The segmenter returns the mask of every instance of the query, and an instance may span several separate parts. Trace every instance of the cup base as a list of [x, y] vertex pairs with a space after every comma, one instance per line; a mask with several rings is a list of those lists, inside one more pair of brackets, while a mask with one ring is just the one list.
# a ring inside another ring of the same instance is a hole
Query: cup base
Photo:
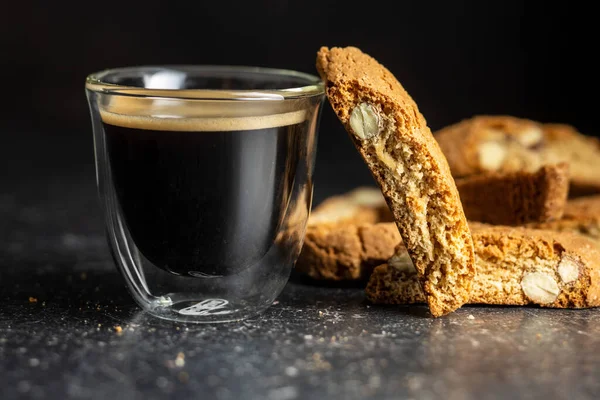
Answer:
[[168, 297], [162, 297], [155, 302], [154, 307], [149, 307], [145, 311], [154, 316], [165, 320], [189, 323], [222, 323], [240, 321], [256, 316], [265, 311], [272, 303], [272, 301], [266, 302], [261, 306], [245, 304], [247, 302], [231, 302], [228, 300], [220, 298], [209, 298], [194, 300], [189, 300], [172, 303]]
[[292, 248], [272, 247], [259, 262], [235, 275], [219, 277], [186, 277], [174, 275], [156, 267], [143, 258], [134, 247], [131, 259], [137, 260], [132, 269], [137, 277], [143, 277], [137, 286], [134, 280], [128, 281], [131, 294], [142, 309], [152, 315], [165, 320], [194, 323], [217, 323], [239, 321], [255, 316], [269, 307], [285, 286], [293, 266], [290, 258], [296, 253], [300, 242], [294, 241], [287, 244]]

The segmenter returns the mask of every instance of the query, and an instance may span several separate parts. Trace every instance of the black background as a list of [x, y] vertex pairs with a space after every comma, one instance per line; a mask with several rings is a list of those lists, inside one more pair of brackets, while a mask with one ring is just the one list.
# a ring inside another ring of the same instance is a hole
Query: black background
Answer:
[[[4, 177], [32, 185], [41, 169], [60, 180], [61, 174], [76, 170], [93, 181], [93, 155], [91, 129], [83, 87], [86, 74], [110, 67], [147, 64], [224, 64], [280, 67], [315, 73], [315, 54], [320, 46], [356, 45], [388, 67], [415, 99], [433, 130], [476, 114], [509, 114], [541, 121], [570, 123], [589, 135], [599, 133], [595, 118], [599, 85], [597, 57], [599, 35], [592, 7], [569, 2], [558, 3], [458, 1], [410, 2], [283, 0], [240, 1], [124, 1], [116, 2], [10, 2], [0, 13], [0, 54], [2, 85], [0, 164]], [[315, 181], [317, 198], [373, 181], [328, 105], [323, 109]]]

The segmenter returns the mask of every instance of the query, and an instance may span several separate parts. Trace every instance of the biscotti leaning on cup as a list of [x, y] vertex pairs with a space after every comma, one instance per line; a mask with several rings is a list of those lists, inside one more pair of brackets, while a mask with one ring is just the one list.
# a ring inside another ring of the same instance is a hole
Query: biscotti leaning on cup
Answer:
[[[600, 252], [596, 244], [584, 237], [575, 233], [537, 230], [520, 227], [502, 227], [471, 224], [475, 249], [475, 263], [477, 271], [469, 301], [470, 304], [515, 305], [537, 304], [544, 307], [561, 308], [583, 308], [600, 306]], [[377, 304], [404, 304], [423, 303], [425, 299], [418, 282], [417, 273], [403, 248], [399, 245], [396, 255], [386, 263], [376, 268], [372, 274], [366, 289], [367, 299]]]
[[474, 267], [472, 240], [456, 187], [447, 162], [416, 104], [392, 73], [370, 56], [353, 47], [330, 49], [323, 46], [317, 54], [316, 68], [325, 83], [327, 98], [381, 189], [393, 215], [404, 244], [416, 268], [431, 314], [439, 316], [452, 312], [468, 301], [475, 272]]
[[584, 135], [571, 126], [564, 124], [542, 123], [530, 120], [507, 116], [478, 115], [440, 129], [434, 135], [447, 159], [454, 177], [458, 178], [486, 172], [502, 172], [535, 171], [545, 165], [565, 162], [569, 164], [570, 174], [570, 196], [596, 193], [600, 193], [600, 139]]

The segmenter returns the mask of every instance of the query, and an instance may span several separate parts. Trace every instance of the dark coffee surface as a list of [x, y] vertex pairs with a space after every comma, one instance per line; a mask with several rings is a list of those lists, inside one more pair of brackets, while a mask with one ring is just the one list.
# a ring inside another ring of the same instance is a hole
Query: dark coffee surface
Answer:
[[186, 131], [160, 131], [118, 126], [105, 123], [108, 158], [117, 198], [125, 222], [133, 240], [143, 256], [158, 267], [181, 275], [227, 275], [241, 271], [260, 259], [273, 243], [287, 207], [299, 155], [298, 141], [305, 123], [254, 130], [208, 132]]

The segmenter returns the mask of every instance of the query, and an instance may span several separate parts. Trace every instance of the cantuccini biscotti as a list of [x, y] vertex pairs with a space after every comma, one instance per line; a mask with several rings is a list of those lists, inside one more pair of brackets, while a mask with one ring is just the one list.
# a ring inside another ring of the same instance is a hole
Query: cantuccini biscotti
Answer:
[[325, 82], [328, 100], [380, 187], [393, 214], [404, 244], [417, 270], [432, 315], [440, 316], [455, 310], [468, 300], [474, 275], [472, 240], [456, 187], [446, 159], [415, 102], [390, 71], [375, 60], [355, 47], [331, 48], [322, 47], [318, 52], [316, 64], [318, 72]]
[[[347, 193], [330, 197], [314, 209], [310, 216], [304, 244], [295, 270], [318, 280], [362, 280], [369, 277], [374, 267], [387, 261], [400, 239], [397, 229], [391, 224], [384, 224], [394, 220], [378, 188], [371, 187], [360, 187]], [[501, 225], [541, 224], [554, 220], [558, 229], [564, 225], [564, 230], [589, 227], [590, 231], [600, 233], [600, 229], [593, 230], [599, 219], [578, 219], [581, 223], [575, 227], [573, 222], [555, 221], [563, 215], [568, 189], [568, 170], [565, 164], [545, 166], [536, 172], [488, 173], [457, 180], [457, 185], [466, 216], [469, 220]]]
[[533, 223], [527, 225], [532, 228], [546, 229], [563, 232], [576, 232], [600, 243], [600, 195], [593, 195], [570, 199], [566, 204], [563, 217], [559, 220], [542, 223]]
[[303, 246], [294, 270], [317, 280], [340, 281], [366, 280], [370, 275], [374, 267], [384, 262], [393, 255], [394, 248], [401, 240], [391, 214], [379, 189], [375, 187], [359, 187], [346, 193], [329, 197], [312, 210], [308, 222]]
[[[520, 227], [472, 226], [477, 272], [469, 302], [473, 304], [519, 305], [536, 304], [544, 307], [565, 308], [577, 308], [600, 306], [600, 252], [596, 244], [583, 236], [572, 233], [537, 230]], [[366, 296], [371, 302], [381, 304], [402, 304], [423, 303], [425, 298], [418, 283], [417, 273], [404, 250], [399, 246], [396, 254], [388, 263], [377, 267], [372, 274], [366, 289]]]
[[574, 127], [564, 124], [540, 123], [535, 121], [508, 116], [478, 115], [441, 129], [434, 134], [449, 163], [453, 175], [457, 178], [485, 172], [496, 172], [535, 171], [545, 165], [565, 162], [569, 163], [571, 188], [569, 195], [600, 192], [600, 139], [579, 133]]
[[457, 179], [456, 183], [467, 219], [497, 225], [521, 225], [526, 223], [551, 221], [560, 219], [563, 214], [568, 195], [569, 185], [568, 164], [562, 164], [544, 166], [535, 172], [520, 171], [504, 173], [490, 172]]
[[313, 279], [335, 281], [355, 281], [368, 279], [374, 268], [391, 257], [394, 253], [394, 248], [401, 240], [397, 227], [394, 223], [353, 224], [326, 224], [307, 229], [303, 247], [295, 267], [296, 271], [304, 274]]
[[307, 224], [308, 228], [330, 224], [350, 223], [359, 224], [363, 224], [383, 222], [393, 222], [393, 217], [380, 190], [375, 187], [364, 186], [356, 188], [346, 193], [333, 196], [327, 198], [311, 211]]

